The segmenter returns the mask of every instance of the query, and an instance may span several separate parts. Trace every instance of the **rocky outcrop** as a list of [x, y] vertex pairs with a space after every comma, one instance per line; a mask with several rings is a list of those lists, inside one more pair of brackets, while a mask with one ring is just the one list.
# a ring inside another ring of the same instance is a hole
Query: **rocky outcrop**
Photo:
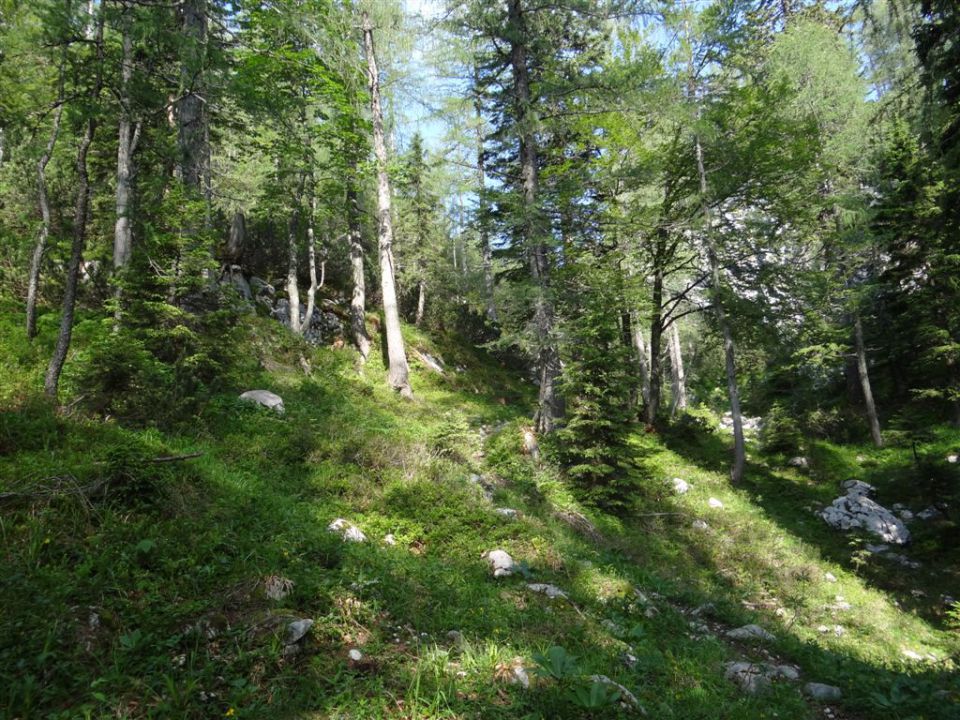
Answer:
[[829, 526], [841, 530], [863, 529], [881, 538], [886, 542], [899, 545], [909, 543], [910, 533], [901, 519], [872, 499], [868, 495], [874, 492], [873, 486], [858, 480], [849, 480], [842, 485], [846, 494], [834, 500], [832, 504], [819, 513]]
[[267, 390], [258, 389], [244, 392], [238, 397], [243, 401], [255, 403], [274, 411], [279, 415], [284, 415], [285, 411], [283, 400], [279, 395]]

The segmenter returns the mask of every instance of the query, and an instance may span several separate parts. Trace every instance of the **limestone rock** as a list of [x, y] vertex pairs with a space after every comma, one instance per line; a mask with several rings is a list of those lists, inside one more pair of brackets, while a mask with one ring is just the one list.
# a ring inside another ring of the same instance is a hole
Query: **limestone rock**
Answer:
[[809, 467], [809, 460], [804, 456], [798, 456], [788, 459], [788, 465], [792, 467], [800, 468], [805, 469]]
[[726, 662], [725, 669], [725, 678], [739, 686], [741, 690], [749, 694], [754, 695], [761, 693], [770, 687], [772, 681], [780, 679], [792, 681], [799, 679], [799, 672], [794, 666], [762, 663], [755, 663], [747, 661]]
[[337, 518], [328, 525], [328, 531], [338, 533], [345, 542], [365, 542], [367, 538], [363, 532], [356, 526], [342, 518]]
[[513, 520], [518, 518], [519, 514], [517, 510], [510, 508], [497, 508], [493, 511], [497, 514], [505, 518]]
[[506, 552], [500, 549], [496, 549], [484, 554], [484, 558], [488, 561], [490, 565], [495, 578], [505, 577], [513, 574], [514, 562], [511, 556]]
[[554, 585], [542, 583], [528, 583], [527, 588], [534, 592], [545, 594], [548, 598], [553, 599], [561, 598], [562, 599], [569, 599], [566, 593]]
[[908, 543], [910, 539], [910, 534], [903, 521], [887, 509], [867, 496], [875, 490], [868, 484], [855, 479], [842, 484], [846, 494], [834, 500], [832, 504], [820, 512], [821, 518], [830, 526], [840, 530], [863, 529], [881, 538], [886, 542], [901, 545]]
[[314, 623], [314, 620], [307, 618], [293, 621], [287, 626], [287, 635], [285, 641], [285, 645], [291, 645], [299, 642], [306, 636]]
[[692, 527], [695, 529], [704, 531], [710, 528], [704, 520], [700, 519], [693, 520]]
[[813, 682], [810, 682], [804, 685], [803, 690], [804, 694], [816, 701], [821, 702], [831, 702], [840, 700], [843, 696], [842, 691], [838, 687], [826, 684]]
[[724, 506], [722, 502], [718, 499], [710, 497], [708, 501], [708, 505], [712, 508], [719, 509], [723, 509]]
[[242, 401], [253, 402], [275, 411], [279, 415], [284, 415], [285, 409], [283, 401], [281, 397], [270, 391], [257, 389], [244, 392], [239, 396]]
[[775, 636], [759, 626], [754, 624], [750, 624], [734, 629], [732, 629], [726, 632], [726, 636], [732, 639], [741, 640], [746, 640], [757, 639], [765, 641], [772, 641], [776, 639]]
[[675, 492], [678, 494], [684, 494], [689, 491], [690, 487], [688, 483], [684, 480], [680, 478], [673, 478], [671, 481]]
[[589, 679], [593, 682], [611, 686], [620, 692], [621, 702], [634, 708], [643, 710], [636, 696], [621, 684], [604, 675], [591, 675]]

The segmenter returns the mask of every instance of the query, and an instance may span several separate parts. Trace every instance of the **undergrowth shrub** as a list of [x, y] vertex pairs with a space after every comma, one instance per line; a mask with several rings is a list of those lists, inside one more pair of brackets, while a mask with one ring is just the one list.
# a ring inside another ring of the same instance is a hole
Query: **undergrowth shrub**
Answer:
[[778, 403], [774, 403], [765, 417], [760, 434], [761, 447], [764, 452], [788, 454], [795, 454], [800, 452], [803, 444], [803, 436], [799, 422], [790, 410]]

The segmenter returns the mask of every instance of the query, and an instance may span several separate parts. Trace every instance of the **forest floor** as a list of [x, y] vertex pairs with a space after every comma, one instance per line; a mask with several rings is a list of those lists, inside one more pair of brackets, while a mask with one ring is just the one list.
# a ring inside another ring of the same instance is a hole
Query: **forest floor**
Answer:
[[[728, 438], [715, 429], [717, 418], [631, 438], [643, 490], [632, 512], [618, 517], [582, 508], [554, 468], [522, 454], [521, 434], [530, 410], [531, 387], [485, 356], [406, 329], [409, 346], [445, 360], [442, 376], [413, 358], [413, 402], [388, 391], [379, 354], [358, 374], [352, 350], [308, 349], [270, 320], [252, 320], [246, 347], [261, 365], [182, 423], [159, 431], [89, 416], [68, 404], [83, 392], [66, 377], [65, 412], [56, 413], [35, 394], [54, 333], [49, 322], [33, 348], [20, 339], [20, 316], [5, 306], [0, 323], [0, 578], [0, 718], [584, 718], [645, 714], [652, 718], [955, 718], [960, 714], [959, 635], [942, 595], [960, 595], [960, 549], [955, 528], [942, 519], [911, 524], [915, 540], [901, 552], [921, 565], [913, 570], [865, 550], [866, 540], [830, 530], [812, 511], [838, 496], [840, 483], [853, 476], [876, 484], [881, 504], [929, 505], [920, 473], [956, 449], [956, 435], [934, 427], [921, 445], [883, 449], [810, 443], [803, 471], [751, 447], [746, 483], [732, 490], [726, 477]], [[741, 660], [793, 665], [800, 680], [779, 680], [752, 696], [725, 677], [725, 663]], [[237, 400], [238, 392], [256, 388], [272, 390], [284, 398], [285, 415]], [[811, 681], [838, 686], [844, 699], [824, 705], [805, 699], [800, 687]], [[484, 553], [504, 549], [517, 562], [513, 576], [494, 579]], [[730, 640], [725, 631], [754, 622], [775, 636], [767, 641]], [[366, 542], [345, 542], [327, 526], [342, 517], [365, 533]], [[290, 622], [313, 620], [305, 638], [287, 645]], [[552, 599], [527, 583], [551, 583], [567, 595]], [[673, 492], [673, 477], [691, 485], [683, 496]], [[155, 459], [196, 453], [197, 457], [164, 463]]]

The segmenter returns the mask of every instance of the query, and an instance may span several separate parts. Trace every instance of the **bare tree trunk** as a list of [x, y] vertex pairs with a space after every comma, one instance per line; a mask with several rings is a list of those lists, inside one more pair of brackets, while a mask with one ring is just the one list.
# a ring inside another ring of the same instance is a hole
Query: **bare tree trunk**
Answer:
[[180, 179], [188, 190], [200, 196], [204, 179], [205, 149], [207, 134], [205, 128], [206, 121], [202, 98], [207, 23], [206, 0], [180, 0], [181, 33], [184, 50], [181, 58], [180, 79], [182, 96], [177, 105], [179, 164]]
[[538, 410], [535, 417], [536, 432], [549, 433], [554, 429], [555, 421], [563, 414], [563, 404], [556, 387], [560, 371], [560, 361], [554, 333], [555, 318], [553, 305], [548, 295], [548, 281], [549, 269], [545, 239], [547, 234], [538, 200], [539, 182], [538, 151], [534, 129], [526, 41], [527, 31], [520, 0], [508, 0], [508, 19], [511, 30], [510, 60], [513, 76], [513, 91], [517, 124], [520, 128], [519, 151], [524, 211], [522, 227], [523, 237], [530, 263], [531, 273], [538, 290], [534, 313], [534, 325], [537, 343], [536, 367], [539, 375]]
[[883, 446], [883, 439], [869, 376], [861, 320], [858, 312], [854, 316], [854, 334], [857, 369], [870, 427], [871, 435], [875, 446], [879, 448]]
[[46, 168], [52, 156], [60, 131], [64, 104], [63, 77], [63, 67], [61, 64], [57, 104], [49, 139], [37, 166], [37, 182], [39, 203], [41, 212], [41, 225], [31, 258], [28, 281], [26, 312], [26, 331], [28, 339], [32, 340], [36, 335], [36, 322], [37, 312], [36, 307], [42, 259], [45, 252], [51, 225], [51, 215], [45, 173]]
[[[132, 251], [132, 225], [130, 215], [130, 207], [133, 194], [133, 157], [139, 138], [141, 124], [133, 125], [131, 118], [129, 86], [133, 75], [133, 50], [129, 19], [124, 16], [122, 28], [122, 59], [121, 63], [120, 108], [117, 163], [116, 216], [114, 235], [113, 264], [115, 273], [122, 271], [129, 263]], [[121, 289], [118, 285], [116, 289], [116, 322], [121, 320]]]
[[373, 123], [374, 151], [377, 167], [378, 233], [385, 334], [389, 364], [388, 384], [406, 397], [413, 397], [409, 382], [409, 371], [402, 336], [396, 295], [394, 262], [392, 250], [393, 234], [391, 211], [392, 198], [388, 174], [378, 71], [373, 40], [373, 30], [368, 13], [364, 11], [362, 15], [364, 46], [368, 68], [368, 81], [371, 99], [371, 111]]
[[286, 284], [289, 307], [289, 328], [296, 333], [301, 333], [300, 312], [300, 304], [298, 282], [298, 251], [297, 236], [298, 214], [294, 209], [289, 217], [287, 229], [288, 255], [287, 280]]
[[[490, 244], [488, 225], [485, 186], [485, 163], [482, 112], [479, 93], [475, 98], [474, 106], [476, 119], [477, 163], [477, 195], [478, 199], [477, 222], [483, 269], [484, 287], [487, 307], [486, 311], [488, 319], [494, 323], [498, 321], [494, 295], [494, 282], [492, 268], [492, 250]], [[478, 68], [474, 67], [475, 79]]]
[[347, 203], [348, 239], [349, 243], [353, 285], [351, 301], [351, 332], [362, 362], [366, 362], [370, 351], [370, 339], [366, 332], [365, 319], [365, 289], [364, 256], [359, 216], [358, 196], [353, 184], [355, 179], [351, 178], [346, 197]]
[[687, 406], [687, 401], [685, 381], [685, 376], [678, 323], [674, 320], [670, 326], [670, 348], [672, 391], [671, 416], [675, 415], [678, 410], [685, 410]]
[[418, 300], [415, 318], [415, 324], [418, 328], [421, 324], [424, 316], [426, 296], [426, 279], [421, 279], [418, 284]]
[[702, 212], [706, 226], [705, 235], [709, 265], [711, 270], [713, 303], [718, 323], [722, 331], [729, 400], [734, 432], [734, 460], [731, 470], [731, 482], [735, 485], [742, 481], [745, 465], [745, 445], [735, 362], [735, 346], [731, 330], [722, 301], [720, 266], [712, 236], [710, 211], [707, 201], [707, 184], [702, 147], [699, 136], [695, 136], [695, 149], [702, 205]]
[[[655, 425], [659, 414], [662, 382], [661, 351], [663, 324], [662, 312], [663, 298], [663, 270], [655, 259], [654, 279], [652, 291], [652, 307], [650, 325], [650, 376], [648, 398], [646, 409], [646, 422], [651, 425]], [[658, 238], [658, 245], [662, 242]]]
[[650, 392], [650, 379], [648, 350], [644, 338], [643, 328], [634, 310], [632, 323], [633, 335], [633, 342], [636, 353], [641, 383], [641, 397], [645, 408], [649, 404]]
[[[63, 300], [63, 308], [57, 342], [45, 378], [45, 393], [52, 398], [57, 398], [60, 377], [71, 343], [79, 274], [85, 242], [89, 197], [89, 178], [87, 164], [87, 156], [97, 129], [96, 116], [91, 108], [85, 131], [79, 146], [76, 161], [77, 183], [77, 196], [74, 215], [73, 237]], [[104, 18], [102, 12], [96, 24], [95, 39], [97, 54], [96, 79], [91, 94], [91, 105], [96, 106], [102, 89], [103, 41]]]
[[310, 198], [310, 208], [307, 227], [307, 243], [310, 284], [307, 293], [307, 305], [302, 330], [305, 335], [310, 329], [315, 306], [315, 296], [318, 285], [316, 267], [315, 228], [316, 198], [311, 189]]

